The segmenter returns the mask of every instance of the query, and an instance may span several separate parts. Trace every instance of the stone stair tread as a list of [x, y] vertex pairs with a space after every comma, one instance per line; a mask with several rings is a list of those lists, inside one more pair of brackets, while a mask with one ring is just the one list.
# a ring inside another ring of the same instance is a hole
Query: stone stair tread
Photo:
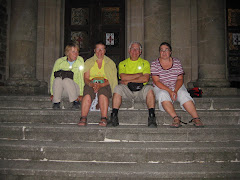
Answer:
[[[0, 109], [0, 121], [3, 122], [28, 123], [38, 123], [59, 124], [63, 123], [68, 124], [78, 123], [80, 116], [80, 111], [68, 110], [67, 109], [54, 111], [55, 110], [28, 110], [6, 110]], [[202, 120], [204, 124], [213, 125], [223, 124], [230, 125], [235, 125], [239, 124], [240, 120], [240, 110], [199, 110], [198, 113]], [[148, 110], [120, 110], [119, 113], [119, 122], [125, 124], [146, 124], [148, 117]], [[156, 110], [156, 114], [157, 120], [159, 124], [169, 124], [172, 122], [172, 118], [165, 112], [161, 112], [158, 110]], [[89, 112], [88, 119], [88, 123], [98, 123], [100, 120], [100, 112]], [[178, 115], [181, 116], [183, 121], [187, 122], [192, 118], [189, 114], [183, 111], [177, 111]]]
[[[15, 108], [16, 109], [50, 109], [52, 108], [52, 104], [50, 100], [49, 96], [0, 96], [0, 108], [3, 109]], [[240, 109], [240, 96], [229, 96], [227, 97], [210, 97], [194, 98], [196, 105], [197, 109]], [[121, 108], [122, 109], [147, 109], [145, 102], [140, 101], [142, 102], [136, 101], [133, 105], [132, 101], [123, 101]], [[64, 107], [66, 109], [70, 109], [72, 104], [68, 102], [68, 99], [63, 99], [63, 103], [61, 103]], [[179, 104], [180, 103], [175, 103], [174, 105], [176, 109], [180, 109]], [[156, 108], [158, 107], [158, 103], [156, 101]]]
[[4, 147], [19, 148], [44, 148], [69, 149], [74, 148], [79, 149], [88, 148], [86, 149], [93, 148], [103, 148], [122, 149], [126, 148], [133, 149], [148, 149], [171, 150], [191, 150], [202, 151], [202, 150], [206, 151], [221, 150], [234, 149], [239, 149], [240, 147], [240, 141], [234, 141], [212, 142], [130, 142], [132, 143], [126, 142], [116, 142], [112, 141], [106, 142], [83, 142], [61, 141], [56, 141], [58, 142], [50, 141], [45, 141], [25, 140], [0, 140], [0, 144], [1, 146], [0, 148]]
[[165, 164], [157, 163], [114, 163], [100, 162], [102, 163], [94, 162], [70, 162], [48, 161], [40, 161], [8, 160], [0, 160], [0, 174], [11, 174], [11, 176], [16, 175], [35, 176], [49, 177], [60, 176], [58, 177], [73, 178], [87, 177], [98, 178], [136, 178], [140, 179], [153, 178], [209, 178], [213, 177], [224, 178], [240, 178], [240, 162], [232, 163], [163, 163]]
[[180, 128], [169, 128], [169, 126], [158, 126], [158, 128], [149, 128], [145, 125], [121, 125], [117, 127], [100, 127], [96, 124], [90, 124], [86, 127], [79, 127], [75, 124], [55, 124], [57, 125], [49, 124], [32, 124], [0, 123], [0, 139], [21, 139], [25, 140], [29, 139], [38, 140], [47, 140], [51, 141], [53, 140], [60, 141], [64, 140], [65, 141], [69, 140], [74, 141], [141, 141], [207, 141], [217, 141], [236, 140], [240, 140], [240, 125], [224, 125], [226, 126], [217, 125], [213, 126], [209, 125], [204, 128], [196, 128], [190, 125], [184, 126]]

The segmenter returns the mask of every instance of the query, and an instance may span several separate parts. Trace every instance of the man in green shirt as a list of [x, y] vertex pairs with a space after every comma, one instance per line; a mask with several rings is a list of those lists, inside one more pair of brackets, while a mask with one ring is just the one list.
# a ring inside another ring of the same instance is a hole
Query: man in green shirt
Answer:
[[83, 58], [79, 55], [79, 48], [77, 44], [73, 43], [70, 43], [66, 46], [65, 51], [65, 56], [56, 60], [56, 61], [53, 68], [50, 81], [51, 85], [50, 89], [51, 95], [51, 99], [53, 102], [53, 109], [60, 109], [60, 104], [62, 96], [63, 97], [68, 97], [70, 102], [72, 102], [72, 107], [76, 109], [79, 109], [79, 104], [80, 106], [79, 99], [80, 101], [83, 94], [84, 81], [83, 78], [84, 62]]
[[[142, 45], [138, 42], [132, 42], [129, 47], [129, 52], [130, 58], [127, 59], [119, 63], [119, 75], [121, 80], [119, 85], [116, 86], [114, 90], [112, 109], [113, 108], [111, 115], [110, 121], [107, 123], [110, 125], [117, 126], [119, 125], [118, 116], [118, 111], [122, 102], [122, 99], [127, 99], [142, 100], [146, 101], [149, 110], [148, 125], [150, 127], [157, 127], [156, 119], [155, 114], [155, 98], [154, 93], [151, 86], [146, 84], [148, 83], [150, 76], [150, 65], [148, 61], [140, 58], [142, 51]], [[132, 83], [137, 83], [132, 85], [138, 88], [130, 90], [129, 88]]]

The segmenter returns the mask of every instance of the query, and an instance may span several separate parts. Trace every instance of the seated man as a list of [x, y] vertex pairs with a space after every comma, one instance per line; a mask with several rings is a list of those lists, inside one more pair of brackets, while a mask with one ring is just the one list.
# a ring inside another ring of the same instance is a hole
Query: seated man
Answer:
[[[120, 80], [120, 85], [117, 85], [114, 90], [113, 100], [112, 107], [113, 108], [110, 121], [109, 120], [108, 125], [119, 126], [118, 115], [118, 111], [121, 105], [122, 99], [129, 99], [142, 100], [146, 101], [149, 110], [148, 127], [157, 127], [156, 119], [155, 114], [155, 100], [154, 93], [151, 85], [146, 85], [149, 80], [150, 76], [150, 66], [149, 62], [139, 57], [142, 52], [142, 45], [138, 42], [132, 42], [129, 47], [130, 58], [127, 59], [119, 63], [119, 73], [121, 81]], [[133, 88], [130, 87], [130, 84], [133, 85]], [[138, 83], [140, 84], [133, 84]]]
[[61, 58], [57, 59], [54, 65], [51, 76], [51, 81], [50, 79], [51, 85], [50, 89], [51, 95], [51, 99], [53, 102], [53, 109], [60, 109], [61, 96], [62, 97], [68, 97], [70, 102], [72, 102], [72, 107], [76, 109], [79, 109], [79, 104], [80, 106], [79, 99], [80, 101], [83, 94], [84, 81], [83, 76], [84, 61], [82, 57], [78, 56], [79, 54], [79, 46], [74, 43], [70, 43], [66, 46], [65, 51], [65, 56]]

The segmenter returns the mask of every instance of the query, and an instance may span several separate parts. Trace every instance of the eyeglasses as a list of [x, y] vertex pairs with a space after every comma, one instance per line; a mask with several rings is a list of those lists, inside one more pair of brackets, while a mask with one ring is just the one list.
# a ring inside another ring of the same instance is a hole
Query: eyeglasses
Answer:
[[103, 48], [96, 48], [95, 50], [97, 51], [95, 52], [104, 51], [106, 50]]
[[140, 51], [140, 48], [130, 48], [131, 51]]
[[170, 52], [170, 49], [167, 49], [163, 50], [165, 49], [160, 49], [160, 52]]

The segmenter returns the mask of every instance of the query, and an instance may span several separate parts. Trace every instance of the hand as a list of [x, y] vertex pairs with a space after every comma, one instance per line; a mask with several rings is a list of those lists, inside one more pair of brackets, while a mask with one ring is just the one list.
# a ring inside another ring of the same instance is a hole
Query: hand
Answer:
[[172, 91], [169, 93], [172, 100], [175, 101], [177, 100], [177, 92], [176, 91]]
[[101, 83], [94, 83], [93, 90], [94, 88], [94, 93], [97, 93], [100, 88], [102, 87]]
[[78, 96], [78, 99], [77, 100], [81, 102], [83, 97], [84, 96]]
[[53, 101], [53, 95], [51, 95], [50, 98], [51, 101]]

